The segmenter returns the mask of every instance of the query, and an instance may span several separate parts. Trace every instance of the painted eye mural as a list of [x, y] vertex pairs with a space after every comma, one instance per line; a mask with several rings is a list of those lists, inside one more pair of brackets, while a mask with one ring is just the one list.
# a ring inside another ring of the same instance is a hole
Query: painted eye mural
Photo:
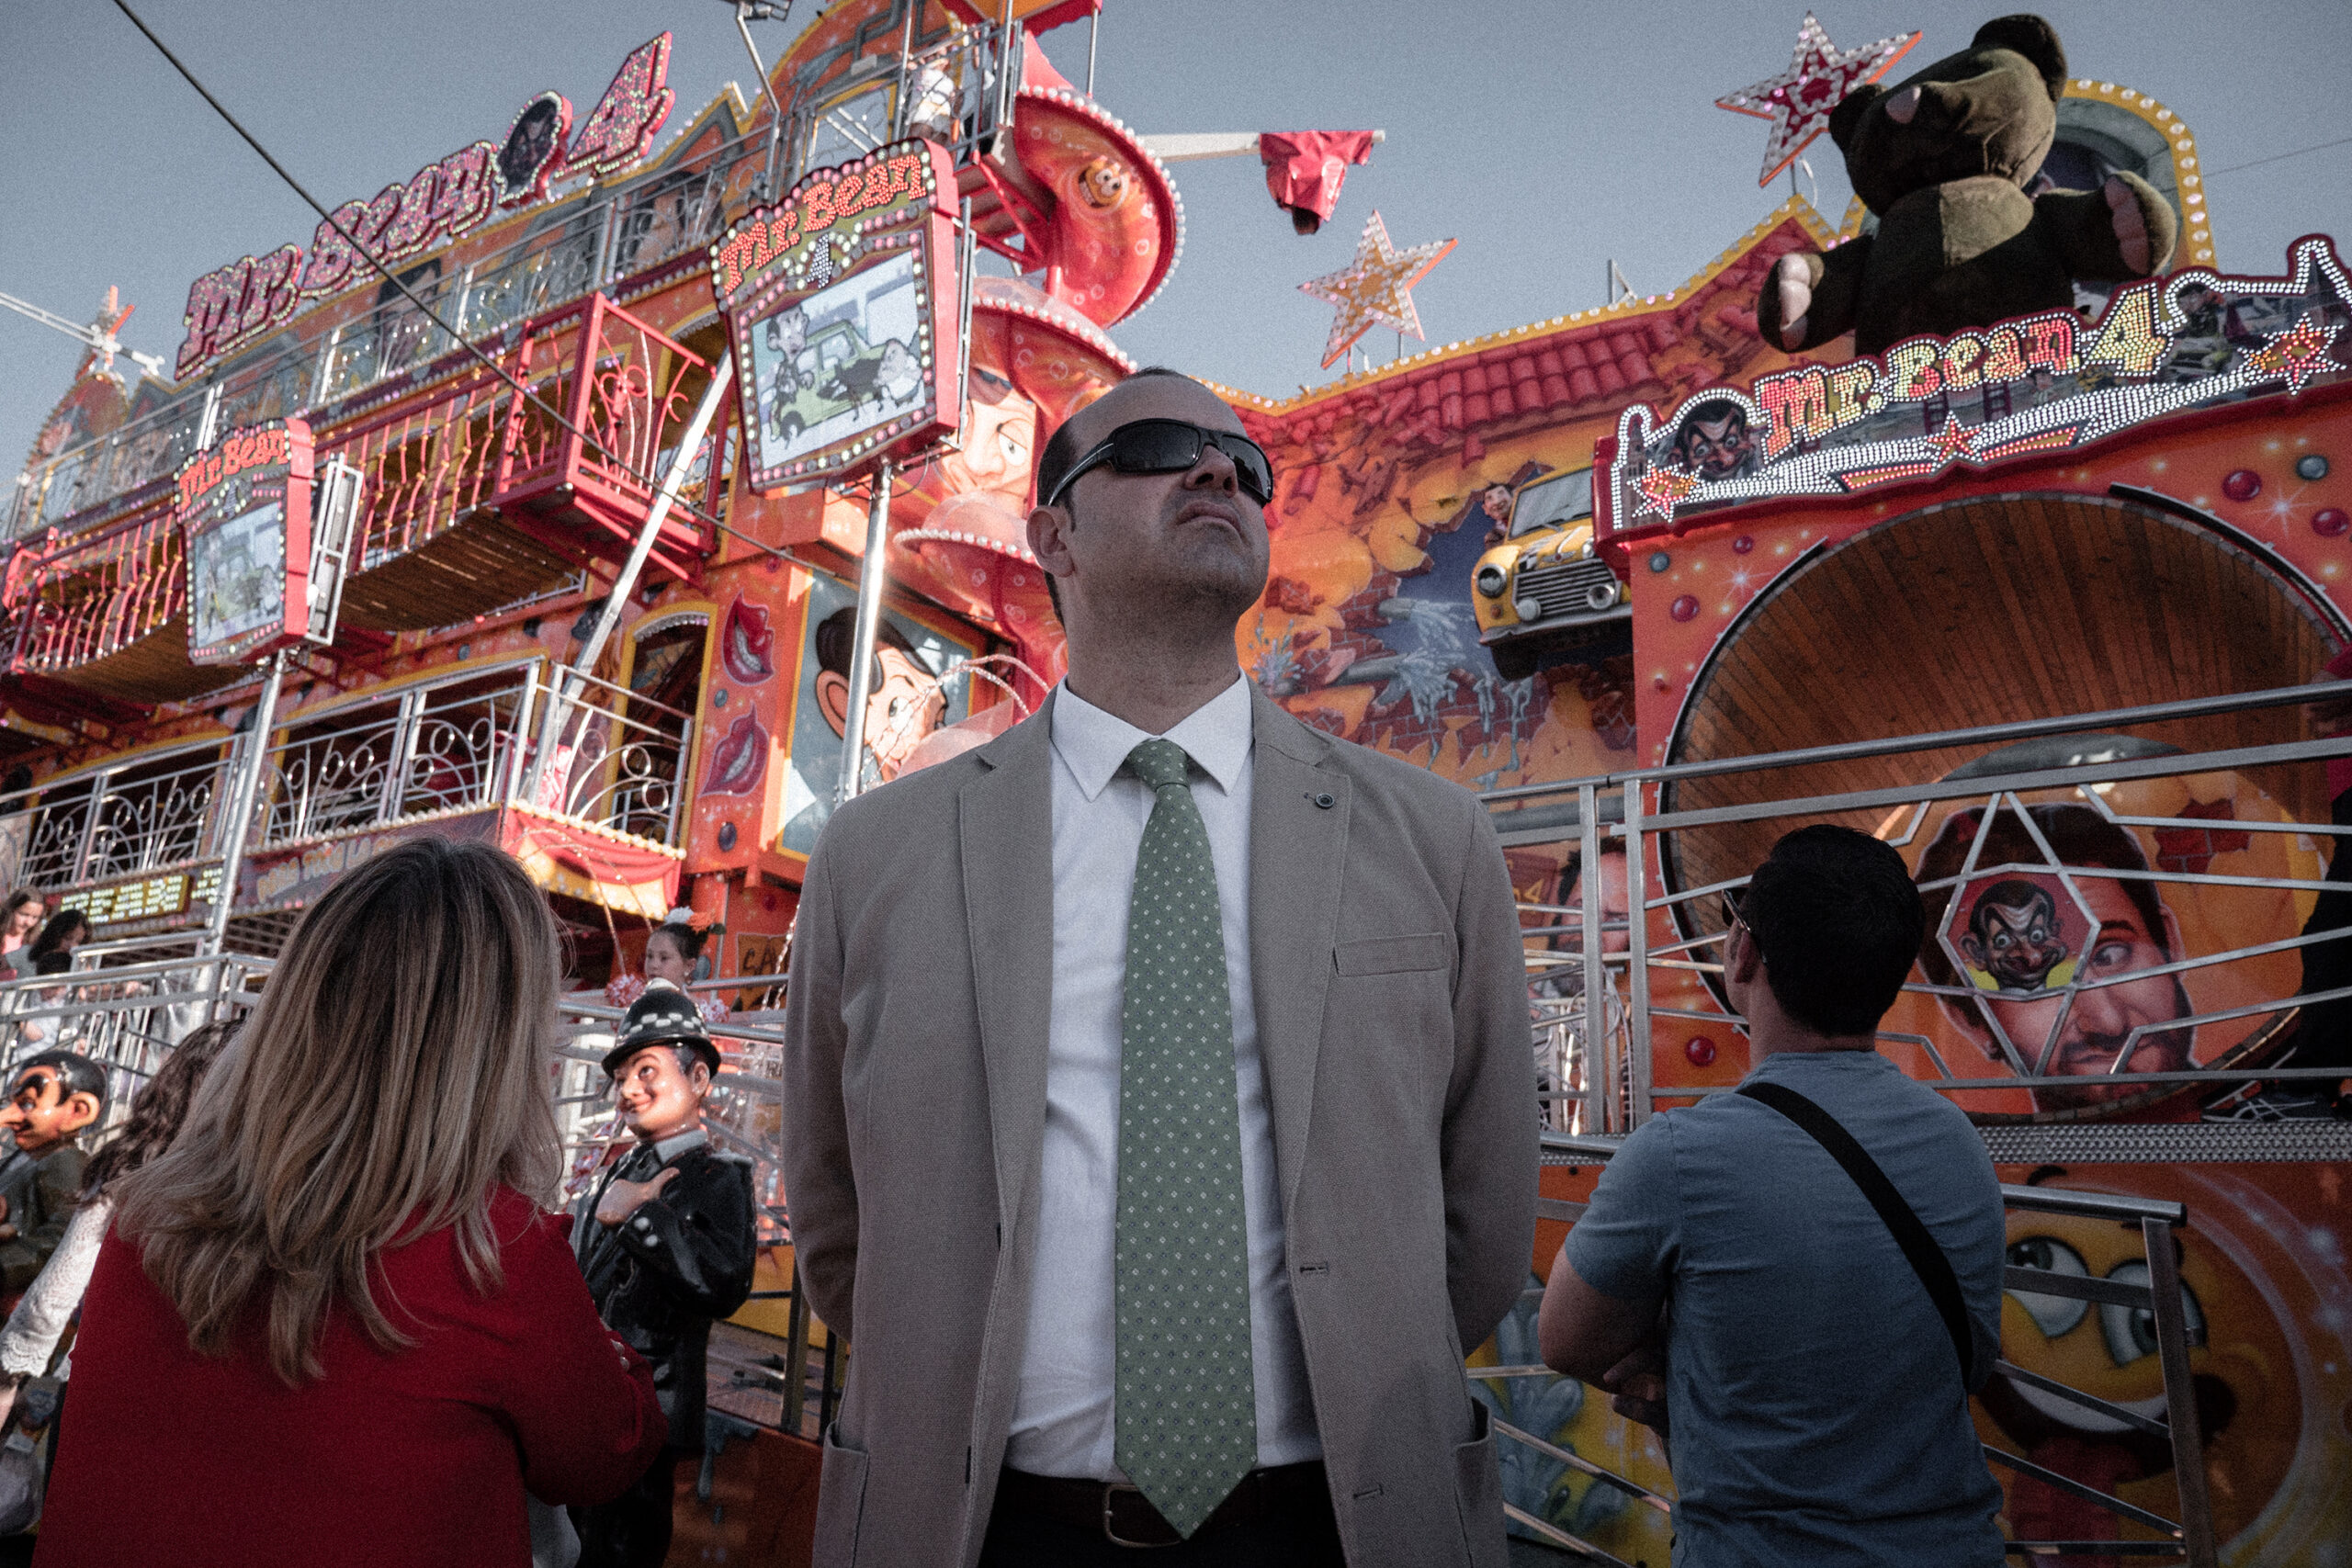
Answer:
[[[2089, 1303], [2075, 1298], [2011, 1290], [2005, 1294], [2022, 1307], [2044, 1337], [2054, 1339], [2071, 1331], [2087, 1313]], [[2007, 1265], [2081, 1278], [2088, 1274], [2081, 1256], [2064, 1243], [2047, 1236], [2029, 1236], [2017, 1241], [2007, 1249]]]

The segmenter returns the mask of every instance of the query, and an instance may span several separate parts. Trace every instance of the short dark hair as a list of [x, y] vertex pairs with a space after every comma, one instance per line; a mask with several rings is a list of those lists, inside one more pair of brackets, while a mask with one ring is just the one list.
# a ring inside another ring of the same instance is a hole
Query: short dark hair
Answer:
[[58, 1075], [63, 1096], [87, 1092], [96, 1099], [102, 1117], [108, 1099], [107, 1076], [97, 1064], [78, 1054], [60, 1049], [41, 1052], [17, 1061], [10, 1069], [12, 1084], [27, 1071], [36, 1067], [49, 1067]]
[[1919, 950], [1925, 915], [1920, 897], [1897, 851], [1854, 829], [1817, 823], [1787, 834], [1778, 841], [1738, 900], [1739, 915], [1758, 946], [1772, 995], [1791, 1018], [1828, 1036], [1871, 1034], [1893, 1004]]
[[72, 972], [74, 961], [70, 952], [53, 951], [43, 954], [33, 960], [35, 976], [43, 976]]
[[[849, 679], [854, 649], [856, 606], [849, 604], [831, 614], [820, 623], [815, 637], [815, 649], [820, 670]], [[887, 617], [878, 622], [875, 665], [870, 677], [877, 685], [884, 676], [879, 662], [879, 649], [888, 647], [920, 661], [913, 645]]]
[[[2143, 873], [2150, 868], [2138, 839], [2088, 806], [2073, 803], [2047, 803], [2027, 807], [2027, 812], [2061, 865]], [[1982, 811], [1973, 808], [1951, 813], [1922, 855], [1917, 874], [1917, 883], [1928, 883], [1958, 876], [1982, 823]], [[2013, 808], [2004, 806], [1995, 816], [1976, 863], [1984, 868], [2014, 863], [2031, 865], [2045, 863], [2044, 854]], [[1919, 949], [1919, 964], [1929, 980], [1940, 986], [1962, 983], [1935, 934], [1957, 889], [1948, 886], [1924, 894], [1927, 920]], [[2132, 900], [2155, 946], [2171, 960], [2161, 898], [2155, 884], [2142, 878], [2117, 878], [2116, 882]]]
[[684, 921], [664, 921], [647, 934], [649, 942], [655, 936], [666, 937], [672, 942], [684, 960], [690, 964], [700, 959], [706, 942], [712, 936], [725, 934], [725, 923], [716, 922], [706, 929], [698, 929]]
[[[1034, 500], [1039, 505], [1058, 487], [1071, 467], [1082, 457], [1073, 432], [1073, 423], [1079, 410], [1061, 422], [1037, 453], [1035, 461]], [[1115, 384], [1120, 386], [1147, 378], [1174, 378], [1207, 388], [1196, 378], [1173, 368], [1157, 365], [1141, 367]], [[1057, 586], [1052, 573], [1040, 570], [1056, 617], [1062, 615]]]

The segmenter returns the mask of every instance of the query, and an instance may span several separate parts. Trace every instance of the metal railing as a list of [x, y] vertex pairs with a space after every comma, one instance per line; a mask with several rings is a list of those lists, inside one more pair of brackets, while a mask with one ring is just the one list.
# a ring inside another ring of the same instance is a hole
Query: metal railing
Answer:
[[385, 828], [422, 817], [516, 804], [674, 848], [683, 824], [682, 773], [692, 745], [693, 716], [593, 677], [582, 677], [580, 696], [563, 703], [556, 750], [533, 786], [526, 765], [549, 686], [538, 660], [520, 666], [425, 682], [284, 728], [266, 759], [252, 843], [257, 849], [277, 848], [356, 829]]
[[15, 874], [18, 886], [62, 888], [174, 868], [206, 859], [219, 852], [214, 809], [233, 744], [210, 740], [133, 756], [56, 777], [26, 790], [0, 795], [0, 818], [24, 815], [24, 850]]
[[[503, 356], [510, 371], [560, 415], [516, 396], [503, 378], [470, 364], [424, 397], [317, 432], [319, 461], [340, 460], [357, 471], [359, 507], [353, 532], [354, 573], [364, 575], [491, 507], [571, 536], [603, 537], [616, 551], [653, 498], [646, 475], [683, 436], [690, 378], [708, 372], [702, 359], [598, 293], [530, 322]], [[85, 532], [20, 542], [0, 589], [9, 617], [6, 653], [15, 669], [57, 674], [125, 651], [169, 629], [187, 600], [183, 533], [172, 518], [169, 486], [155, 486], [119, 518]], [[693, 492], [663, 530], [670, 558], [688, 554], [717, 537], [694, 509], [705, 497], [722, 434], [709, 443]], [[413, 586], [392, 589], [391, 626], [412, 625], [427, 613]]]
[[0, 981], [0, 1058], [12, 1071], [15, 1061], [42, 1050], [69, 1049], [100, 1065], [109, 1077], [107, 1103], [100, 1132], [116, 1127], [128, 1116], [130, 1101], [175, 1043], [206, 1021], [239, 1017], [258, 999], [260, 983], [273, 968], [271, 960], [243, 954], [175, 958], [97, 967], [79, 953], [75, 970], [55, 976]]
[[[1915, 849], [1931, 807], [1973, 811], [1977, 829], [1966, 855], [1918, 886], [1944, 911], [1932, 937], [1954, 971], [1946, 980], [1917, 972], [1903, 989], [1969, 1017], [1986, 1041], [1984, 1069], [1958, 1070], [1933, 1037], [1884, 1032], [1880, 1040], [1919, 1053], [1931, 1086], [1955, 1096], [2023, 1090], [2068, 1117], [2109, 1112], [2181, 1088], [2341, 1078], [2339, 1069], [2261, 1066], [2260, 1058], [2302, 1006], [2352, 997], [2352, 987], [2299, 994], [2292, 982], [2230, 1006], [2197, 1011], [2183, 1005], [2133, 1025], [2101, 1066], [2059, 1057], [2059, 1037], [2086, 998], [2142, 981], [2168, 981], [2295, 953], [2336, 933], [2267, 931], [2210, 953], [2174, 952], [2154, 931], [2155, 960], [2125, 966], [2083, 963], [2029, 989], [2002, 988], [1970, 974], [1954, 929], [1962, 888], [2007, 875], [2046, 876], [2079, 909], [2101, 886], [2162, 902], [2165, 889], [2256, 888], [2291, 897], [2344, 886], [2308, 876], [2210, 874], [2199, 861], [2116, 852], [2098, 864], [2052, 846], [2034, 812], [2063, 803], [2122, 844], [2141, 831], [2334, 843], [2346, 829], [2280, 808], [2276, 818], [2133, 815], [2109, 800], [2121, 784], [2237, 771], [2274, 781], [2352, 751], [2352, 737], [2183, 750], [2168, 744], [2129, 744], [2061, 765], [2007, 766], [1898, 785], [1770, 797], [1770, 775], [1783, 770], [2269, 714], [2274, 730], [2301, 725], [2286, 709], [2344, 691], [2329, 682], [1787, 752], [1714, 760], [1493, 791], [1484, 795], [1506, 844], [1568, 846], [1577, 893], [1522, 902], [1540, 1075], [1545, 1080], [1546, 1125], [1564, 1133], [1620, 1133], [1645, 1121], [1660, 1101], [1686, 1101], [1726, 1087], [1699, 1074], [1685, 1081], [1654, 1083], [1654, 1036], [1661, 1027], [1740, 1026], [1719, 992], [1686, 1008], [1657, 1001], [1657, 986], [1720, 975], [1721, 897], [1744, 886], [1759, 850], [1735, 870], [1720, 842], [1692, 852], [1691, 837], [1749, 825], [1779, 830], [1823, 820], [1858, 821], [1905, 851]], [[1731, 781], [1752, 798], [1682, 807], [1672, 793], [1700, 781]], [[2060, 1003], [2039, 1035], [2022, 1040], [2005, 1010], [2012, 1001]], [[1624, 896], [1586, 897], [1607, 856], [1623, 865]], [[2029, 854], [1984, 854], [1996, 826], [2031, 839]], [[2198, 1054], [2191, 1043], [2199, 1029], [2238, 1037], [2228, 1048]], [[1589, 1020], [1586, 998], [1604, 999]], [[2131, 1070], [2146, 1055], [2161, 1065]]]
[[[2140, 1235], [2144, 1280], [2123, 1278], [2120, 1267], [2105, 1277], [2007, 1263], [2004, 1271], [2004, 1292], [2018, 1298], [2057, 1298], [2124, 1310], [2153, 1342], [2163, 1381], [2163, 1421], [2018, 1365], [2005, 1353], [1995, 1364], [1996, 1375], [2167, 1444], [2177, 1487], [2177, 1518], [2166, 1517], [1988, 1443], [1980, 1445], [1986, 1461], [2091, 1505], [2156, 1534], [2156, 1540], [2008, 1540], [2006, 1551], [2016, 1556], [2172, 1557], [2199, 1568], [2214, 1568], [2218, 1562], [2189, 1350], [2202, 1334], [2192, 1325], [2180, 1276], [2177, 1232], [2188, 1224], [2185, 1204], [2047, 1187], [2002, 1184], [2005, 1209], [2118, 1224]], [[1543, 1437], [1497, 1418], [1494, 1428], [1507, 1438], [1666, 1513], [1671, 1498]], [[1600, 1562], [1624, 1567], [1621, 1559], [1511, 1503], [1507, 1515], [1542, 1540]], [[1605, 1164], [1616, 1148], [1615, 1139], [1545, 1133], [1546, 1151]], [[1557, 1379], [1561, 1375], [1540, 1364], [1466, 1367], [1473, 1382]], [[1545, 1217], [1576, 1222], [1588, 1205], [1550, 1199], [1539, 1201]], [[1541, 1290], [1526, 1293], [1540, 1303]]]
[[[334, 836], [470, 810], [516, 806], [674, 850], [683, 842], [685, 773], [695, 736], [693, 716], [593, 677], [580, 677], [577, 697], [550, 699], [549, 673], [535, 660], [419, 682], [280, 726], [268, 739], [243, 842], [249, 852], [277, 851]], [[145, 917], [98, 909], [91, 893], [130, 879], [186, 872], [192, 883], [178, 891], [209, 899], [229, 832], [230, 783], [252, 738], [239, 735], [144, 753], [0, 795], [0, 818], [20, 845], [12, 885], [43, 890], [54, 908], [85, 907], [100, 924]], [[546, 701], [559, 700], [556, 750], [534, 781], [529, 765]]]
[[510, 796], [535, 682], [528, 667], [425, 682], [286, 727], [270, 749], [257, 795], [260, 818], [249, 841], [255, 849], [274, 848], [356, 829], [390, 826], [412, 818], [495, 806]]
[[[73, 532], [107, 503], [166, 479], [217, 432], [308, 411], [322, 429], [347, 416], [339, 405], [371, 394], [395, 378], [465, 373], [479, 361], [453, 359], [458, 344], [397, 296], [304, 342], [264, 351], [224, 367], [107, 434], [52, 457], [27, 471], [17, 484], [5, 536], [23, 540], [53, 525]], [[768, 140], [764, 132], [720, 144], [590, 202], [555, 210], [549, 222], [456, 276], [410, 285], [458, 334], [478, 343], [594, 292], [701, 250], [752, 201]]]

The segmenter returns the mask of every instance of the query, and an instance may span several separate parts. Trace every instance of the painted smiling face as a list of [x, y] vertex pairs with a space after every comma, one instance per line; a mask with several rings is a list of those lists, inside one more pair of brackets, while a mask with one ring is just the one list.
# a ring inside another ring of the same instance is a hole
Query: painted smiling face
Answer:
[[[2229, 1255], [2193, 1226], [2178, 1234], [2192, 1382], [2212, 1494], [2216, 1539], [2226, 1542], [2262, 1510], [2290, 1462], [2301, 1418], [2290, 1351], [2264, 1293]], [[1979, 1424], [1986, 1439], [2054, 1472], [2160, 1514], [2177, 1516], [2177, 1495], [2167, 1440], [1997, 1371], [1979, 1396]], [[2165, 1397], [2152, 1315], [2144, 1310], [2011, 1291], [2003, 1301], [2002, 1354], [2014, 1364], [2160, 1423], [2165, 1419]], [[2014, 1211], [2008, 1219], [2008, 1264], [2144, 1286], [2149, 1278], [2139, 1232], [2109, 1222]], [[2029, 1476], [2003, 1474], [2011, 1533], [2018, 1539], [2101, 1540], [2118, 1538], [2116, 1516]]]

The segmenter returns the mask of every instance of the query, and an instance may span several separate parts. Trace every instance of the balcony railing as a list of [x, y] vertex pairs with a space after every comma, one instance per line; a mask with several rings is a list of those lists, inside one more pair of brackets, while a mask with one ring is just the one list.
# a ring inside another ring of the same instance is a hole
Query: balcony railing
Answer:
[[[518, 579], [481, 583], [489, 599], [460, 604], [449, 601], [447, 575], [371, 592], [366, 575], [487, 508], [537, 536], [549, 562], [625, 554], [652, 498], [648, 476], [681, 438], [705, 361], [601, 294], [526, 324], [503, 364], [534, 395], [519, 399], [503, 377], [480, 368], [442, 384], [430, 395], [317, 434], [319, 461], [344, 459], [361, 475], [346, 620], [370, 629], [416, 629], [481, 612], [541, 584], [526, 561]], [[14, 671], [59, 675], [121, 652], [164, 629], [186, 606], [182, 535], [170, 517], [168, 486], [157, 486], [130, 514], [92, 531], [19, 541], [0, 592], [8, 620], [1, 648]], [[120, 682], [123, 694], [149, 700], [183, 697], [220, 683], [161, 653]], [[687, 575], [716, 536], [696, 518], [693, 497], [665, 523], [654, 558], [664, 570]]]
[[[242, 360], [104, 436], [55, 456], [28, 472], [13, 498], [6, 536], [25, 540], [51, 525], [73, 529], [87, 513], [172, 475], [209, 434], [306, 411], [320, 429], [349, 415], [339, 406], [373, 392], [396, 378], [466, 373], [480, 361], [455, 357], [458, 344], [397, 297], [309, 341]], [[750, 204], [765, 154], [764, 135], [726, 142], [593, 203], [582, 205], [453, 277], [410, 285], [456, 333], [478, 344], [590, 294], [701, 250]]]
[[525, 803], [547, 812], [671, 848], [678, 847], [683, 821], [680, 771], [692, 747], [692, 716], [588, 677], [579, 698], [561, 704], [557, 746], [535, 785], [528, 766], [550, 691], [537, 664], [420, 684], [288, 727], [270, 750], [257, 798], [254, 848], [275, 849], [350, 830], [389, 827], [429, 816]]
[[54, 889], [159, 872], [201, 861], [219, 852], [214, 807], [220, 795], [230, 744], [209, 741], [143, 755], [45, 782], [33, 788], [0, 796], [0, 818], [24, 814], [25, 850], [15, 878], [19, 886]]

